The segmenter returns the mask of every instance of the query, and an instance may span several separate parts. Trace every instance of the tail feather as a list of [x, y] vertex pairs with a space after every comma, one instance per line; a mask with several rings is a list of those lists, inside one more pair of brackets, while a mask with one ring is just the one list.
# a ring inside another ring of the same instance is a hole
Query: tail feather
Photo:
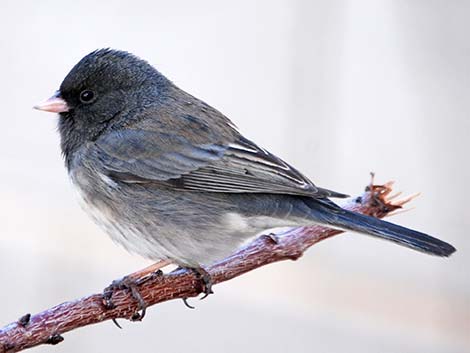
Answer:
[[311, 215], [317, 222], [344, 230], [353, 231], [377, 237], [397, 243], [403, 246], [429, 254], [438, 256], [447, 257], [457, 250], [450, 244], [423, 233], [372, 217], [342, 209], [333, 203], [316, 200], [311, 200], [308, 204], [311, 210]]

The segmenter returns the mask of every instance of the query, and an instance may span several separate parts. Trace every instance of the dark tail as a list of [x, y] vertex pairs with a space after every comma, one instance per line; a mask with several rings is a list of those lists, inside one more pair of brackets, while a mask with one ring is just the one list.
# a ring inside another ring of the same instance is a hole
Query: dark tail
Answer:
[[403, 246], [429, 254], [446, 257], [457, 251], [452, 245], [426, 234], [397, 225], [369, 216], [345, 210], [331, 202], [319, 200], [309, 199], [306, 202], [311, 210], [311, 215], [317, 222], [337, 228], [361, 233], [374, 236], [391, 241]]

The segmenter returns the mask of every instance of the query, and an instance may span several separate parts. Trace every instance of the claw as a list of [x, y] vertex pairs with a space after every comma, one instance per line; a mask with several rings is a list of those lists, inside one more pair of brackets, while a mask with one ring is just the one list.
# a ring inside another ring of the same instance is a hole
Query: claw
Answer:
[[211, 277], [209, 273], [203, 269], [201, 268], [198, 269], [199, 276], [200, 275], [204, 285], [204, 294], [201, 298], [201, 300], [202, 300], [208, 297], [209, 295], [214, 293], [212, 289], [212, 285], [213, 285]]
[[122, 329], [122, 327], [118, 322], [116, 318], [112, 318], [112, 322], [120, 329]]
[[187, 300], [188, 300], [188, 298], [184, 298], [182, 299], [186, 307], [190, 308], [191, 309], [195, 309], [195, 307], [189, 304]]
[[[104, 304], [107, 309], [111, 309], [115, 307], [114, 303], [112, 301], [112, 297], [113, 293], [117, 290], [126, 289], [130, 291], [133, 298], [137, 301], [139, 305], [139, 309], [132, 315], [131, 320], [134, 321], [141, 321], [144, 317], [146, 312], [147, 304], [141, 295], [138, 289], [138, 280], [132, 278], [132, 277], [127, 276], [119, 280], [113, 281], [111, 285], [106, 288], [103, 293], [103, 300]], [[116, 325], [120, 328], [122, 327], [114, 320], [113, 320]]]

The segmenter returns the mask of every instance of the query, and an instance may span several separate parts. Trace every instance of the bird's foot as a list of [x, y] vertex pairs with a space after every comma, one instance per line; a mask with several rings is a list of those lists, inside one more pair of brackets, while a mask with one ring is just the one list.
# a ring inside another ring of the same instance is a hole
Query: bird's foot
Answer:
[[201, 300], [206, 298], [209, 295], [214, 293], [212, 289], [212, 285], [213, 285], [212, 279], [210, 275], [204, 268], [200, 267], [196, 268], [191, 268], [192, 271], [196, 273], [197, 277], [198, 276], [202, 283], [202, 291], [204, 294], [201, 298]]
[[[188, 268], [192, 271], [193, 271], [201, 282], [202, 286], [202, 291], [204, 294], [201, 298], [201, 300], [206, 298], [209, 295], [214, 293], [212, 289], [213, 284], [212, 279], [210, 275], [205, 269], [201, 267], [196, 267], [198, 268]], [[191, 306], [187, 301], [188, 298], [183, 298], [183, 301], [185, 305], [189, 308], [194, 309], [194, 306]]]
[[[124, 289], [129, 290], [133, 298], [135, 299], [139, 306], [137, 311], [130, 317], [131, 321], [141, 321], [144, 317], [146, 312], [147, 304], [143, 298], [138, 288], [140, 280], [135, 278], [131, 276], [126, 276], [121, 279], [113, 281], [109, 286], [104, 289], [103, 294], [103, 301], [104, 305], [107, 309], [111, 309], [116, 308], [112, 300], [112, 297], [115, 291]], [[121, 326], [114, 320], [112, 321], [119, 327]]]
[[[130, 291], [134, 299], [138, 302], [139, 306], [138, 310], [132, 315], [131, 320], [134, 321], [139, 321], [143, 319], [145, 315], [147, 304], [143, 299], [138, 288], [139, 285], [156, 276], [160, 276], [164, 273], [160, 269], [171, 263], [169, 260], [161, 260], [139, 271], [133, 273], [120, 279], [115, 281], [103, 291], [103, 303], [106, 309], [113, 309], [115, 306], [112, 300], [113, 293], [117, 290], [126, 289]], [[121, 328], [115, 319], [112, 321], [120, 328]]]

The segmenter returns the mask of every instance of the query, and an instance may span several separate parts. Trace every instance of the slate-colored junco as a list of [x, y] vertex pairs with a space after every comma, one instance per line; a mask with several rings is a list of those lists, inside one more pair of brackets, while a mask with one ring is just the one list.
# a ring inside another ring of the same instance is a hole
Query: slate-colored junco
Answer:
[[146, 62], [127, 52], [108, 49], [101, 49], [88, 54], [67, 75], [56, 94], [35, 108], [58, 113], [62, 149], [69, 174], [83, 201], [85, 208], [92, 217], [112, 238], [128, 250], [153, 260], [168, 260], [181, 266], [198, 269], [232, 253], [247, 239], [266, 229], [282, 226], [304, 226], [316, 223], [375, 236], [433, 255], [448, 256], [456, 250], [453, 246], [428, 235], [371, 217], [344, 210], [331, 201], [329, 197], [344, 197], [339, 193], [318, 187], [293, 167], [241, 135], [233, 123], [220, 112], [180, 89]]

